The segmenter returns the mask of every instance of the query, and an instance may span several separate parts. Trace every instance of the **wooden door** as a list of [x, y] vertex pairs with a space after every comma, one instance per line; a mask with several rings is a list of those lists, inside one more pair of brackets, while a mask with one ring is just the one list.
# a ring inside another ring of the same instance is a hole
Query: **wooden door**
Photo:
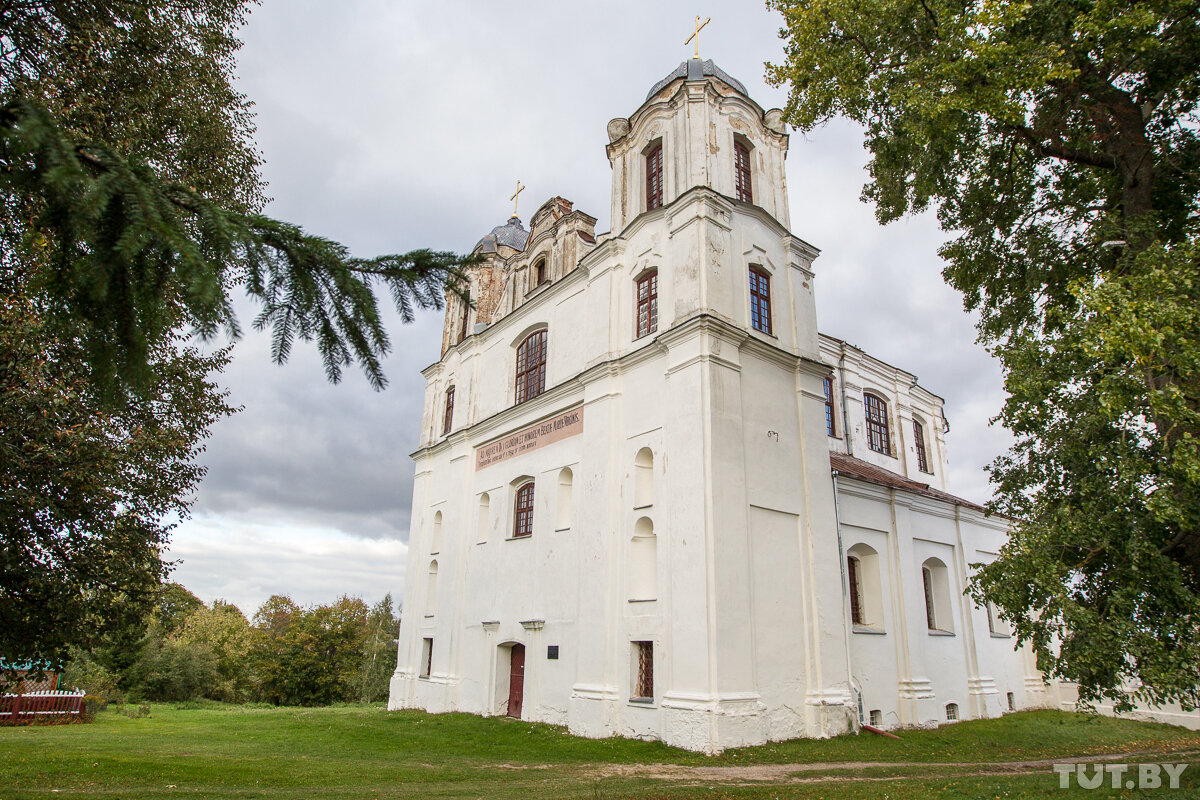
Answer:
[[510, 650], [510, 670], [509, 685], [508, 716], [521, 719], [523, 698], [523, 683], [525, 667], [525, 647], [521, 644], [514, 644]]

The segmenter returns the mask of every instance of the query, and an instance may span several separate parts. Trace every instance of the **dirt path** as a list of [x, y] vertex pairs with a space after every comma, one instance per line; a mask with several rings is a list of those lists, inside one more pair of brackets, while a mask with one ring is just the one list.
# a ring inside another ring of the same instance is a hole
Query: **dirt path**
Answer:
[[[779, 784], [861, 781], [881, 781], [936, 777], [971, 777], [1003, 774], [1050, 773], [1052, 765], [1060, 763], [1090, 763], [1111, 762], [1122, 763], [1132, 759], [1164, 761], [1174, 763], [1193, 761], [1200, 755], [1200, 750], [1171, 751], [1148, 750], [1114, 754], [1003, 762], [829, 762], [710, 767], [663, 764], [617, 764], [588, 768], [584, 773], [598, 779], [613, 777], [649, 778], [687, 785], [713, 784], [730, 785]], [[855, 775], [869, 770], [897, 770], [885, 775]], [[811, 773], [836, 773], [818, 775]]]

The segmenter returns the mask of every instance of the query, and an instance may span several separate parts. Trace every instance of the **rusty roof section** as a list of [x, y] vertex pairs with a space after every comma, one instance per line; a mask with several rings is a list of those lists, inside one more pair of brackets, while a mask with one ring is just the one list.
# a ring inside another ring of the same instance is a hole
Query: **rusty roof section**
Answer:
[[922, 496], [986, 513], [986, 509], [980, 505], [948, 493], [933, 488], [929, 485], [908, 479], [900, 475], [853, 457], [841, 453], [830, 451], [830, 467], [840, 475], [854, 478], [878, 485], [910, 492]]

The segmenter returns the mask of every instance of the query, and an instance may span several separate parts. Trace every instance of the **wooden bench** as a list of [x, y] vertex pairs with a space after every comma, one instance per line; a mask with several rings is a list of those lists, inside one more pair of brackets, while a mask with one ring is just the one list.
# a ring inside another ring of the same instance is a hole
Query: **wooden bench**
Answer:
[[0, 725], [17, 725], [35, 722], [70, 722], [78, 719], [81, 715], [85, 693], [83, 690], [46, 690], [19, 694], [0, 694]]

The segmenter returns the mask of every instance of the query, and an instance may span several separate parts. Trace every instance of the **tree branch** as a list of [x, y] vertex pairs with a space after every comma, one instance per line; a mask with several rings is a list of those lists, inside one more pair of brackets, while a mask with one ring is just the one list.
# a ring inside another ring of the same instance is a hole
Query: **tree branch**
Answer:
[[1106, 154], [1080, 150], [1057, 143], [1043, 141], [1031, 128], [1014, 123], [1000, 122], [1001, 127], [1019, 136], [1032, 148], [1037, 155], [1051, 157], [1076, 164], [1110, 170], [1114, 170], [1118, 167], [1115, 158]]

